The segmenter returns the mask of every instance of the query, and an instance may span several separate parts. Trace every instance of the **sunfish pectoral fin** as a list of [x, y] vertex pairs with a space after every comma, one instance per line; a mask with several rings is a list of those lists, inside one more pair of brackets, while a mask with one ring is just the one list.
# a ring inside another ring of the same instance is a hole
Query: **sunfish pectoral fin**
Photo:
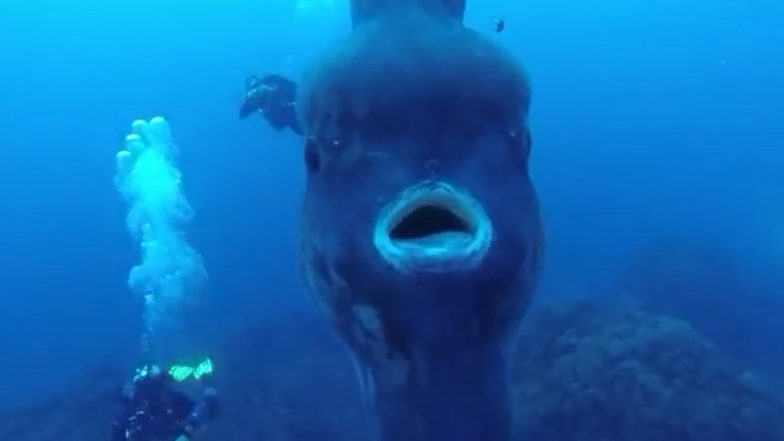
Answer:
[[351, 5], [352, 23], [355, 28], [359, 25], [365, 22], [379, 17], [385, 14], [392, 13], [402, 8], [417, 6], [429, 11], [441, 11], [445, 16], [450, 17], [462, 23], [467, 0], [351, 0]]
[[[370, 370], [362, 365], [353, 353], [350, 357], [353, 363], [358, 381], [363, 412], [365, 416], [370, 421], [374, 419], [376, 415], [376, 385], [375, 380]], [[369, 427], [370, 431], [367, 438], [368, 441], [381, 441], [380, 426], [374, 424]]]
[[354, 367], [360, 389], [360, 394], [364, 411], [369, 415], [373, 414], [375, 399], [375, 384], [371, 373], [359, 360], [356, 355], [347, 347], [350, 358]]

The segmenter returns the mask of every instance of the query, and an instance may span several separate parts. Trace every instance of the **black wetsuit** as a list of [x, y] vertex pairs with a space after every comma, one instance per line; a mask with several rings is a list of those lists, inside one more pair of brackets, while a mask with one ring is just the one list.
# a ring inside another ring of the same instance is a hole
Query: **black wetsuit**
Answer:
[[201, 398], [194, 400], [177, 388], [177, 383], [166, 372], [158, 375], [138, 376], [124, 386], [120, 400], [124, 406], [113, 422], [112, 427], [112, 441], [172, 441], [182, 435], [190, 436], [208, 421], [216, 416], [218, 411], [217, 395], [212, 388], [205, 388]]
[[298, 87], [297, 83], [279, 75], [272, 74], [261, 78], [253, 76], [246, 81], [246, 95], [239, 112], [240, 118], [244, 119], [255, 112], [260, 112], [273, 128], [277, 130], [289, 129], [299, 135], [303, 134], [297, 115], [296, 104], [297, 91]]

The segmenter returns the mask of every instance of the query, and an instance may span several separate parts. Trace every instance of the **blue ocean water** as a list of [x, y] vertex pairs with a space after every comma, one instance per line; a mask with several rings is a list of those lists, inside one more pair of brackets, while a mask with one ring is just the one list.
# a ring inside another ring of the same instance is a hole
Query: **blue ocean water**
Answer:
[[[209, 277], [202, 295], [210, 313], [208, 333], [221, 334], [251, 323], [312, 313], [313, 306], [303, 293], [297, 268], [298, 215], [305, 178], [299, 139], [288, 133], [275, 132], [260, 119], [241, 121], [236, 117], [246, 75], [275, 72], [295, 77], [350, 27], [345, 1], [323, 1], [308, 5], [291, 1], [184, 2], [180, 0], [117, 2], [4, 0], [0, 6], [0, 147], [0, 348], [0, 407], [13, 407], [49, 392], [88, 367], [107, 359], [133, 359], [138, 352], [141, 306], [127, 284], [129, 269], [139, 262], [138, 247], [125, 228], [126, 208], [114, 185], [115, 155], [134, 119], [163, 115], [172, 125], [185, 192], [196, 215], [187, 229], [189, 241], [202, 254]], [[491, 36], [521, 59], [533, 84], [531, 123], [534, 143], [531, 170], [542, 204], [548, 242], [546, 270], [538, 298], [602, 295], [641, 247], [669, 235], [703, 239], [727, 250], [754, 291], [772, 297], [784, 295], [784, 125], [781, 121], [784, 71], [784, 3], [775, 0], [657, 1], [486, 1], [469, 2], [467, 24]], [[766, 334], [737, 336], [783, 373], [784, 363], [777, 340]], [[706, 300], [705, 316], [721, 324], [721, 311]], [[501, 17], [507, 30], [494, 36], [493, 26]], [[710, 298], [710, 284], [695, 296]], [[784, 311], [759, 309], [774, 318]]]

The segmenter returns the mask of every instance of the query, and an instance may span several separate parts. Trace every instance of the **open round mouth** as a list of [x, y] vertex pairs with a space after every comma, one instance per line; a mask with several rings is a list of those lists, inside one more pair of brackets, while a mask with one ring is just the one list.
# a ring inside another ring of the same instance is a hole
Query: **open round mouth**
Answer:
[[393, 241], [405, 241], [423, 240], [449, 234], [458, 235], [470, 235], [473, 229], [468, 220], [460, 216], [447, 206], [443, 206], [436, 204], [424, 204], [417, 207], [410, 213], [406, 215], [393, 226], [390, 235]]
[[416, 270], [434, 272], [452, 271], [475, 265], [486, 254], [492, 235], [491, 224], [483, 208], [473, 197], [445, 183], [428, 181], [408, 188], [381, 212], [375, 229], [374, 242], [377, 249], [385, 260], [398, 270]]

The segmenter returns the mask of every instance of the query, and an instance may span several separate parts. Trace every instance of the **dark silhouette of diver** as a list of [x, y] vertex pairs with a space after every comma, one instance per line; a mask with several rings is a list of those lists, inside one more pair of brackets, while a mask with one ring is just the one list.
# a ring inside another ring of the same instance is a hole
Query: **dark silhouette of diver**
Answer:
[[216, 389], [209, 385], [209, 380], [212, 375], [212, 362], [208, 359], [195, 368], [184, 366], [174, 366], [165, 372], [156, 364], [149, 364], [137, 369], [134, 377], [124, 385], [120, 399], [122, 409], [113, 421], [111, 441], [190, 441], [207, 423], [219, 414], [219, 403]]
[[263, 77], [251, 76], [246, 81], [245, 97], [239, 112], [240, 118], [244, 119], [256, 112], [261, 113], [271, 126], [277, 130], [289, 129], [302, 136], [303, 132], [297, 117], [296, 104], [297, 90], [298, 86], [296, 82], [276, 74], [272, 74]]

